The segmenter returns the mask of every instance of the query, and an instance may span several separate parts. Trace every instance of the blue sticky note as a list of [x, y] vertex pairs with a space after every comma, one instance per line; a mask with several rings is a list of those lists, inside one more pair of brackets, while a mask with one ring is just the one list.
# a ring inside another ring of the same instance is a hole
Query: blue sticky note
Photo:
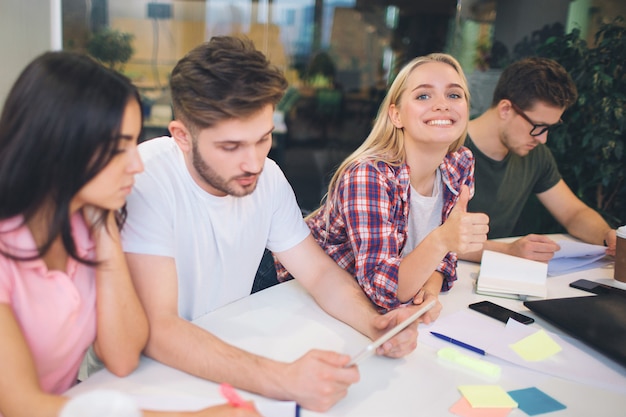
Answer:
[[566, 406], [535, 387], [511, 391], [507, 392], [518, 404], [518, 408], [525, 412], [527, 414], [531, 416], [547, 413], [564, 409], [566, 408]]

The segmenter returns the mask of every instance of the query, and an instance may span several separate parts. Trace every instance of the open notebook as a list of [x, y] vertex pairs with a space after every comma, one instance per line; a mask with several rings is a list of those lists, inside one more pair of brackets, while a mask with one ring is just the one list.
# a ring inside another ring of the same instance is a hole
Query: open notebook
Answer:
[[476, 286], [476, 292], [480, 294], [523, 299], [542, 299], [547, 297], [547, 264], [497, 252], [485, 250], [482, 256], [481, 265]]

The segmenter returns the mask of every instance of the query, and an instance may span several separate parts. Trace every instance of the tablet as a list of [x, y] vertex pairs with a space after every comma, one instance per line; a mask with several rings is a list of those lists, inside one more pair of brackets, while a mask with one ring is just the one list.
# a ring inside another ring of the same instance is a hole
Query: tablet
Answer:
[[425, 304], [413, 314], [388, 331], [383, 335], [368, 345], [361, 351], [357, 355], [353, 356], [350, 362], [345, 366], [351, 366], [374, 354], [377, 348], [393, 337], [414, 322], [421, 316], [432, 308], [435, 304], [436, 300], [432, 300]]

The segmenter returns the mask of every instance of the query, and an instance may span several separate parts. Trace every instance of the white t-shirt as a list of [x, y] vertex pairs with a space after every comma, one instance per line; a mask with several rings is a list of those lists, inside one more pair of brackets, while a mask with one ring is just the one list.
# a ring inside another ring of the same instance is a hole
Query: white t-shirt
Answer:
[[[244, 197], [217, 197], [201, 189], [192, 178], [185, 164], [183, 154], [171, 137], [161, 137], [142, 143], [139, 147], [145, 168], [144, 172], [136, 176], [136, 184], [127, 201], [128, 217], [123, 230], [123, 245], [125, 252], [156, 255], [175, 258], [178, 279], [178, 303], [179, 315], [188, 320], [192, 320], [226, 304], [250, 294], [253, 281], [265, 248], [277, 253], [292, 248], [304, 240], [310, 232], [303, 219], [292, 189], [278, 166], [267, 158], [256, 189], [252, 194]], [[154, 285], [160, 285], [155, 279]]]
[[407, 239], [403, 251], [403, 257], [409, 253], [432, 231], [436, 228], [441, 225], [443, 206], [442, 179], [441, 172], [437, 168], [433, 191], [431, 196], [424, 196], [420, 194], [411, 186]]

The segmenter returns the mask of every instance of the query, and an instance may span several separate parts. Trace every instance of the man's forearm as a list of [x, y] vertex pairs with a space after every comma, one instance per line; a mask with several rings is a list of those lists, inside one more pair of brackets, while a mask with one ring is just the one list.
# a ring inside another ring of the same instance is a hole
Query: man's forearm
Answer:
[[326, 274], [320, 274], [320, 279], [326, 281], [317, 283], [306, 289], [313, 295], [318, 304], [329, 314], [354, 328], [361, 333], [373, 339], [377, 336], [376, 330], [372, 328], [371, 323], [373, 318], [379, 315], [374, 305], [367, 296], [354, 278], [344, 271], [338, 268], [334, 268]]
[[253, 392], [272, 398], [284, 400], [291, 399], [284, 387], [281, 380], [282, 373], [281, 369], [285, 364], [255, 355], [228, 344], [202, 328], [181, 318], [173, 317], [162, 320], [151, 327], [150, 339], [145, 350], [146, 355], [160, 362], [193, 375], [216, 382], [226, 382], [238, 388]]
[[569, 234], [588, 243], [603, 245], [608, 232], [611, 228], [601, 215], [592, 209], [588, 207], [584, 210], [582, 210], [568, 222], [565, 226]]

